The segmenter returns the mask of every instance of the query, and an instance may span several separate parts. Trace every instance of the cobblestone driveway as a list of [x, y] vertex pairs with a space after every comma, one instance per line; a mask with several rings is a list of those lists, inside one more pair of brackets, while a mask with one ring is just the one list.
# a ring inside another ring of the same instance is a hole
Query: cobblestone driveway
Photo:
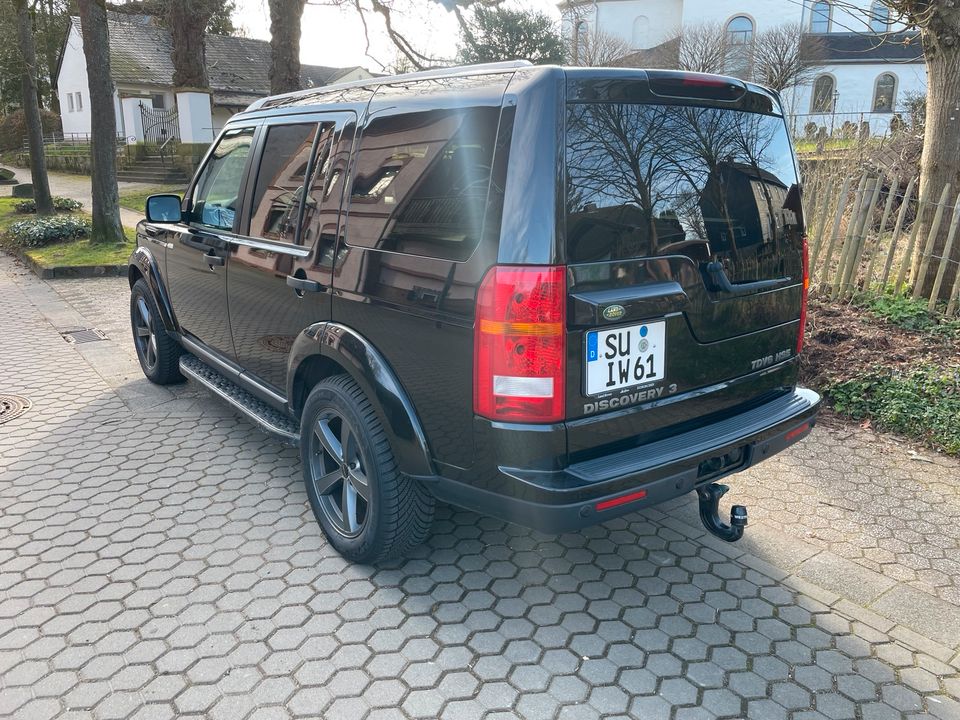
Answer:
[[[43, 284], [0, 257], [0, 391], [27, 395], [35, 404], [27, 414], [0, 427], [0, 718], [215, 718], [643, 718], [960, 718], [953, 596], [930, 575], [894, 579], [888, 569], [906, 564], [900, 556], [847, 553], [828, 531], [843, 529], [836, 517], [809, 528], [796, 505], [817, 500], [803, 496], [780, 507], [763, 492], [764, 474], [798, 474], [819, 446], [855, 466], [869, 441], [858, 435], [847, 455], [836, 432], [819, 429], [803, 449], [751, 472], [743, 486], [758, 506], [748, 546], [725, 546], [706, 538], [689, 520], [693, 504], [687, 500], [556, 539], [469, 513], [441, 510], [432, 541], [406, 561], [373, 568], [346, 565], [321, 539], [302, 492], [296, 453], [283, 449], [207, 396], [186, 386], [171, 391], [149, 386], [132, 366], [122, 283]], [[948, 483], [918, 478], [902, 492], [913, 513], [939, 491], [942, 501], [915, 545], [932, 544], [956, 506]], [[922, 595], [924, 607], [934, 604], [930, 633], [879, 605], [900, 587]], [[112, 341], [70, 347], [57, 329], [92, 324], [106, 330]], [[836, 457], [802, 476], [815, 495], [828, 494]], [[891, 476], [897, 462], [880, 452], [851, 477]], [[906, 461], [903, 471], [950, 478], [957, 466]], [[879, 547], [886, 535], [865, 525], [856, 529], [850, 547]], [[955, 557], [955, 535], [942, 534], [940, 558]], [[832, 551], [847, 557], [846, 565], [809, 564]], [[792, 535], [777, 528], [781, 512], [797, 517]], [[852, 523], [863, 502], [856, 496], [841, 520]], [[942, 577], [955, 578], [954, 565], [944, 564]]]

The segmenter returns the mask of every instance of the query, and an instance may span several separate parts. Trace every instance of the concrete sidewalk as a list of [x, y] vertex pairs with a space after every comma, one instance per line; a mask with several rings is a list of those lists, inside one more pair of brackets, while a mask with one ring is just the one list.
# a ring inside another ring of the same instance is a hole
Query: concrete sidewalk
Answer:
[[[60, 173], [48, 172], [51, 194], [77, 200], [82, 203], [84, 212], [91, 212], [91, 181], [89, 176]], [[121, 207], [120, 211], [122, 224], [126, 227], [133, 229], [142, 218], [140, 213]], [[2, 166], [8, 168], [14, 172], [17, 180], [22, 183], [31, 183], [30, 169]], [[118, 182], [118, 192], [147, 188], [152, 186], [139, 183], [130, 183]]]

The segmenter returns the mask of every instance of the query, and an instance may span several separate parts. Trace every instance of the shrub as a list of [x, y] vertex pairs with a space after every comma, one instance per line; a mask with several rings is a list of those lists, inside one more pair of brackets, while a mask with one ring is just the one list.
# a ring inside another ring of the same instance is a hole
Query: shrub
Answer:
[[949, 337], [960, 336], [960, 321], [949, 318], [939, 313], [928, 311], [928, 301], [921, 299], [915, 299], [905, 294], [882, 294], [858, 299], [858, 303], [862, 304], [873, 314], [898, 327], [908, 330]]
[[[76, 200], [59, 196], [55, 196], [52, 198], [54, 210], [64, 212], [72, 212], [82, 209], [82, 203]], [[36, 213], [36, 203], [34, 199], [30, 199], [16, 203], [15, 208], [18, 213]]]
[[834, 384], [825, 389], [837, 410], [858, 419], [869, 417], [878, 429], [898, 432], [908, 437], [923, 441], [950, 454], [960, 454], [960, 371], [927, 366], [905, 373], [868, 372], [861, 377]]
[[[0, 151], [17, 150], [22, 148], [27, 139], [27, 127], [23, 109], [18, 109], [0, 118]], [[60, 115], [41, 109], [41, 122], [44, 136], [59, 132], [61, 128]]]
[[62, 215], [46, 218], [40, 217], [23, 220], [13, 223], [9, 228], [9, 235], [16, 244], [22, 247], [40, 247], [63, 241], [74, 239], [87, 235], [90, 230], [89, 222], [84, 218], [68, 215]]

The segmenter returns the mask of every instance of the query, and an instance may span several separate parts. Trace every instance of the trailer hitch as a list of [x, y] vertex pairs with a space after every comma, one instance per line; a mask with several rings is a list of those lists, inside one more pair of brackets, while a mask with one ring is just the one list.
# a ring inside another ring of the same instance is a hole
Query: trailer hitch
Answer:
[[730, 525], [725, 524], [719, 517], [719, 501], [728, 490], [728, 486], [717, 483], [712, 483], [697, 488], [701, 522], [710, 533], [727, 542], [734, 542], [742, 538], [747, 521], [747, 510], [745, 506], [735, 505], [731, 507]]

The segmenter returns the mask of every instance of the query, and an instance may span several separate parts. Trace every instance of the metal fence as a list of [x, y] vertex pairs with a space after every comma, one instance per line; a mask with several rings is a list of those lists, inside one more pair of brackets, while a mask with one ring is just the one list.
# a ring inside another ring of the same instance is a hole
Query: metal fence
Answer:
[[[835, 299], [851, 297], [856, 292], [908, 292], [913, 298], [926, 300], [929, 310], [954, 316], [960, 305], [960, 263], [951, 258], [960, 222], [960, 194], [955, 195], [949, 183], [934, 197], [919, 195], [916, 180], [911, 178], [904, 188], [899, 178], [865, 172], [859, 177], [821, 177], [810, 183], [807, 201], [811, 286]], [[932, 212], [934, 217], [925, 229], [917, 219]], [[941, 299], [952, 274], [951, 287], [945, 301]], [[935, 278], [932, 283], [919, 281], [929, 277]]]

